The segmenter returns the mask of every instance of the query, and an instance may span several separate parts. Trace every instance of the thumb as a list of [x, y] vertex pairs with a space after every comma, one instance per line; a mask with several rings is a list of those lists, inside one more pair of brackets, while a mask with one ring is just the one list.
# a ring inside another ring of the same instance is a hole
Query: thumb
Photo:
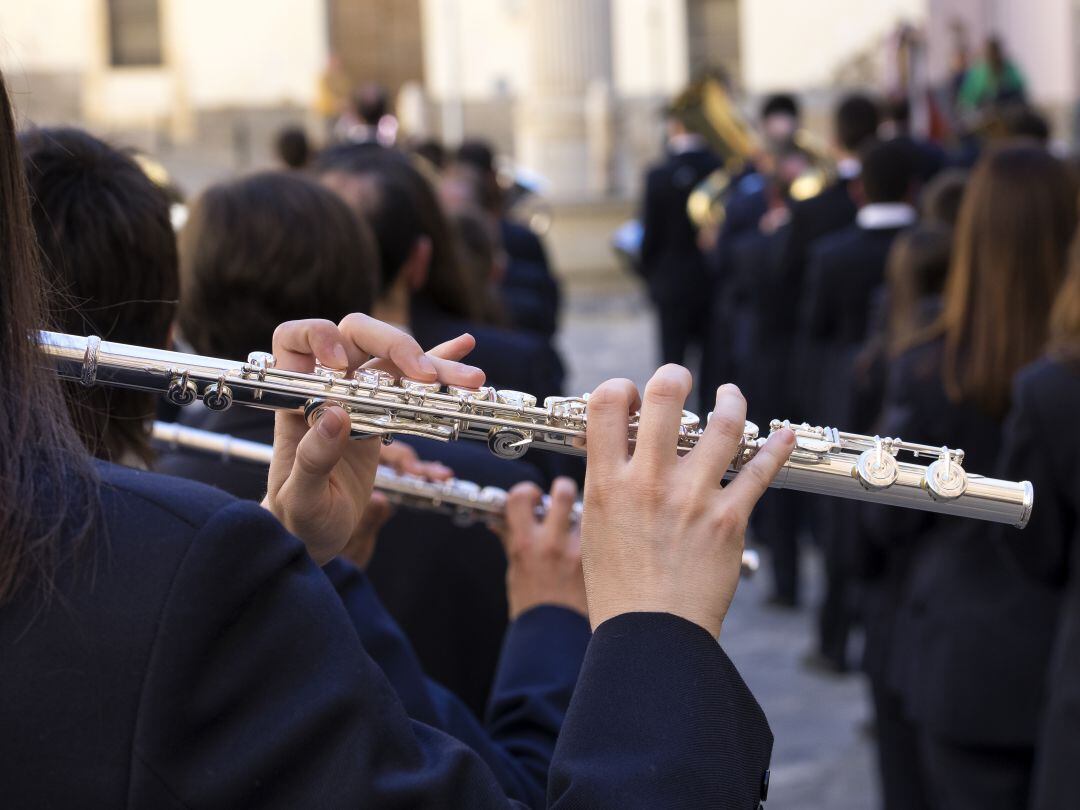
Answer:
[[330, 474], [341, 459], [347, 445], [349, 433], [349, 420], [344, 410], [337, 406], [329, 406], [320, 412], [313, 428], [307, 431], [297, 446], [292, 470], [287, 483], [291, 499], [301, 502], [314, 503], [325, 494]]

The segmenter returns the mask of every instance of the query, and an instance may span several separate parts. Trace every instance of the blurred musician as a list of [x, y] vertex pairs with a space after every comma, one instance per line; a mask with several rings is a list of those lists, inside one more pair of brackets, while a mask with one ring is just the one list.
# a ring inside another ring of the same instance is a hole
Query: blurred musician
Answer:
[[710, 297], [704, 259], [697, 240], [697, 229], [687, 213], [687, 201], [695, 187], [722, 164], [720, 157], [711, 149], [702, 133], [692, 131], [676, 111], [668, 109], [666, 120], [667, 137], [665, 158], [649, 169], [645, 177], [642, 210], [643, 235], [641, 249], [641, 267], [659, 315], [660, 353], [663, 363], [683, 363], [688, 345], [703, 341]]
[[[811, 407], [805, 413], [812, 424], [845, 425], [847, 430], [872, 433], [873, 424], [853, 424], [849, 407], [855, 358], [867, 339], [875, 295], [884, 281], [887, 257], [897, 235], [916, 222], [917, 156], [911, 144], [897, 139], [869, 144], [860, 151], [861, 172], [852, 182], [852, 196], [860, 203], [855, 224], [818, 239], [811, 247], [803, 297], [804, 359], [815, 368], [814, 390], [803, 390], [803, 401]], [[842, 673], [848, 669], [847, 643], [855, 620], [851, 579], [852, 559], [861, 537], [856, 529], [857, 503], [833, 500], [824, 505], [819, 541], [824, 554], [826, 590], [819, 614], [818, 664]]]
[[[1039, 718], [1044, 704], [1045, 677], [1058, 609], [1058, 594], [1017, 577], [1011, 565], [977, 525], [932, 514], [912, 516], [885, 508], [865, 511], [869, 529], [890, 553], [907, 558], [905, 575], [889, 608], [898, 616], [887, 660], [888, 676], [919, 736], [920, 757], [934, 808], [1012, 808], [1026, 806]], [[954, 444], [966, 449], [965, 467], [995, 470], [1013, 375], [1042, 352], [1051, 305], [1064, 273], [1068, 246], [1077, 223], [1077, 189], [1064, 164], [1037, 146], [1013, 144], [988, 153], [976, 168], [963, 201], [941, 317], [928, 332], [891, 362], [879, 435], [924, 437], [930, 445]]]
[[1058, 295], [1051, 315], [1049, 347], [1045, 356], [1019, 373], [1013, 385], [1012, 410], [1007, 421], [999, 473], [1031, 479], [1038, 495], [1031, 521], [1023, 533], [1006, 529], [1006, 544], [1021, 571], [1062, 594], [1062, 611], [1054, 640], [1043, 714], [1036, 744], [1030, 809], [1043, 810], [1070, 806], [1080, 793], [1080, 698], [1080, 542], [1080, 452], [1073, 427], [1080, 408], [1080, 242], [1073, 242], [1069, 273]]
[[[775, 233], [769, 277], [765, 280], [762, 296], [768, 305], [759, 312], [760, 371], [771, 384], [766, 400], [769, 416], [807, 413], [810, 405], [800, 395], [817, 371], [804, 361], [797, 340], [809, 250], [815, 240], [854, 223], [857, 210], [849, 186], [859, 172], [858, 150], [876, 133], [880, 117], [875, 102], [865, 95], [853, 94], [842, 99], [834, 112], [834, 146], [837, 180], [815, 196], [791, 206], [790, 221]], [[815, 522], [814, 506], [796, 493], [771, 492], [756, 518], [755, 533], [772, 552], [775, 591], [771, 601], [778, 606], [795, 606], [799, 600], [799, 565], [798, 540], [802, 522]]]

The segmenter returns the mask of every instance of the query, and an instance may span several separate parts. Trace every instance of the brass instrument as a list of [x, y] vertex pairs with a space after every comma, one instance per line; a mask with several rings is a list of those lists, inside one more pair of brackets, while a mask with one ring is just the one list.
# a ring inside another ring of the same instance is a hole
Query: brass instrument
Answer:
[[[210, 410], [223, 410], [233, 405], [301, 411], [311, 420], [328, 404], [340, 405], [348, 414], [355, 437], [381, 436], [386, 442], [399, 433], [446, 441], [466, 438], [485, 442], [496, 456], [519, 459], [530, 447], [585, 456], [587, 397], [548, 397], [541, 406], [527, 393], [483, 387], [474, 389], [396, 378], [383, 371], [361, 368], [351, 375], [318, 365], [311, 374], [276, 369], [273, 355], [255, 351], [245, 362], [164, 351], [45, 331], [38, 333], [44, 356], [60, 376], [87, 385], [103, 384], [159, 392], [176, 405], [188, 405], [200, 399]], [[1022, 526], [1030, 519], [1034, 495], [1030, 481], [1010, 482], [966, 472], [962, 467], [963, 451], [886, 438], [841, 432], [833, 428], [773, 421], [770, 430], [794, 429], [796, 447], [771, 486]], [[747, 422], [739, 448], [724, 477], [731, 479], [765, 442], [754, 423]], [[692, 450], [704, 431], [697, 416], [685, 411], [676, 447], [682, 455]], [[632, 414], [629, 425], [630, 444], [634, 443], [638, 422]]]
[[[416, 476], [397, 472], [385, 465], [379, 465], [373, 486], [392, 503], [401, 507], [448, 515], [456, 526], [468, 526], [478, 523], [497, 524], [503, 521], [508, 493], [499, 487], [489, 486], [482, 487], [471, 481], [455, 479], [432, 481]], [[237, 461], [268, 467], [273, 455], [273, 446], [174, 423], [155, 421], [152, 432], [154, 440], [172, 449], [181, 448], [214, 456], [225, 462]], [[743, 576], [752, 576], [761, 566], [757, 551], [745, 549], [742, 556], [741, 569]], [[579, 501], [572, 507], [571, 522], [580, 523], [583, 504]], [[550, 501], [546, 494], [537, 510], [537, 517], [541, 518], [546, 514]]]
[[[723, 224], [727, 199], [733, 191], [732, 181], [749, 168], [754, 161], [772, 161], [784, 158], [767, 145], [733, 99], [722, 76], [715, 72], [707, 72], [688, 85], [670, 105], [669, 112], [681, 119], [689, 130], [703, 135], [713, 150], [724, 160], [724, 166], [710, 174], [693, 189], [687, 201], [687, 216], [698, 229], [717, 229]], [[784, 148], [805, 155], [808, 165], [784, 183], [787, 194], [796, 201], [814, 197], [828, 185], [834, 174], [834, 168], [824, 149], [808, 131], [801, 129], [796, 131]]]

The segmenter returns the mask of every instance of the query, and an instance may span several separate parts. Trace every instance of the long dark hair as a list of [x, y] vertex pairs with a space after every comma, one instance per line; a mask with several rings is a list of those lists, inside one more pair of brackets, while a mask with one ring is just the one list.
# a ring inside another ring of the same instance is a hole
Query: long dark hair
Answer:
[[48, 594], [52, 584], [52, 573], [60, 557], [88, 533], [98, 512], [95, 472], [68, 418], [61, 389], [55, 375], [42, 368], [38, 352], [31, 338], [46, 324], [44, 296], [28, 209], [26, 186], [6, 84], [0, 74], [0, 603], [13, 597], [16, 592], [33, 581]]
[[1048, 351], [1051, 356], [1076, 368], [1080, 368], [1080, 235], [1074, 241], [1070, 251], [1069, 271], [1056, 297], [1050, 320]]
[[[166, 348], [179, 294], [177, 249], [166, 193], [152, 182], [132, 158], [81, 130], [66, 129], [34, 129], [19, 136], [31, 200], [31, 217], [39, 243], [43, 275], [56, 291], [57, 318], [62, 331], [155, 348]], [[73, 382], [63, 384], [73, 422], [89, 452], [109, 461], [129, 460], [133, 455], [148, 465], [154, 460], [148, 431], [158, 400], [154, 394], [128, 389], [83, 386]]]
[[975, 169], [961, 207], [952, 260], [939, 327], [944, 336], [943, 376], [946, 390], [953, 401], [974, 403], [989, 415], [999, 417], [1007, 411], [1012, 378], [1019, 369], [1039, 356], [1047, 339], [1047, 324], [1051, 306], [1065, 273], [1068, 248], [1077, 222], [1077, 188], [1069, 167], [1040, 147], [1016, 143], [993, 150]]

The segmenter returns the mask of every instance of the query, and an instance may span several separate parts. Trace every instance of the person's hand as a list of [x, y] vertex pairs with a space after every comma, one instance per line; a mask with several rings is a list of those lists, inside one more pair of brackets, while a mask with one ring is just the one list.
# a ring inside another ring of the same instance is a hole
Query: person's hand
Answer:
[[453, 471], [438, 461], [427, 461], [420, 458], [414, 448], [402, 442], [395, 442], [389, 445], [383, 445], [380, 450], [379, 460], [380, 464], [390, 467], [395, 473], [415, 476], [431, 481], [445, 481], [453, 477]]
[[353, 535], [349, 539], [340, 554], [362, 570], [366, 570], [374, 553], [379, 532], [394, 512], [394, 507], [384, 494], [378, 491], [373, 491]]
[[[301, 412], [277, 411], [275, 425], [274, 453], [269, 472], [267, 496], [262, 503], [292, 532], [304, 542], [312, 558], [321, 566], [336, 556], [357, 533], [371, 493], [381, 445], [375, 441], [349, 441], [350, 425], [348, 415], [338, 406], [324, 407], [311, 430]], [[279, 326], [274, 335], [273, 352], [279, 369], [311, 373], [317, 358], [326, 367], [348, 371], [363, 365], [424, 381], [475, 387], [483, 384], [484, 374], [478, 369], [454, 361], [472, 350], [475, 340], [466, 334], [440, 345], [426, 355], [409, 335], [363, 314], [347, 315], [338, 326], [323, 320], [292, 321]]]
[[515, 619], [529, 609], [541, 605], [558, 605], [588, 616], [582, 571], [580, 534], [577, 526], [571, 524], [571, 513], [576, 499], [577, 487], [572, 479], [561, 477], [554, 481], [551, 491], [549, 507], [542, 521], [537, 518], [536, 511], [542, 500], [541, 490], [530, 482], [523, 482], [511, 489], [507, 498], [505, 524], [496, 528], [505, 548], [508, 563], [506, 580], [510, 619]]
[[587, 426], [588, 453], [582, 528], [583, 561], [590, 620], [594, 629], [605, 620], [627, 612], [665, 612], [687, 618], [718, 638], [739, 578], [745, 531], [751, 510], [788, 457], [795, 441], [790, 429], [775, 433], [727, 487], [721, 488], [722, 477], [736, 453], [744, 428], [746, 402], [734, 384], [718, 388], [714, 413], [696, 447], [682, 458], [676, 452], [682, 409], [692, 383], [688, 370], [668, 364], [657, 371], [646, 387], [633, 456], [628, 453], [628, 415], [639, 407], [638, 391], [629, 380], [609, 380], [598, 387], [588, 399]]

